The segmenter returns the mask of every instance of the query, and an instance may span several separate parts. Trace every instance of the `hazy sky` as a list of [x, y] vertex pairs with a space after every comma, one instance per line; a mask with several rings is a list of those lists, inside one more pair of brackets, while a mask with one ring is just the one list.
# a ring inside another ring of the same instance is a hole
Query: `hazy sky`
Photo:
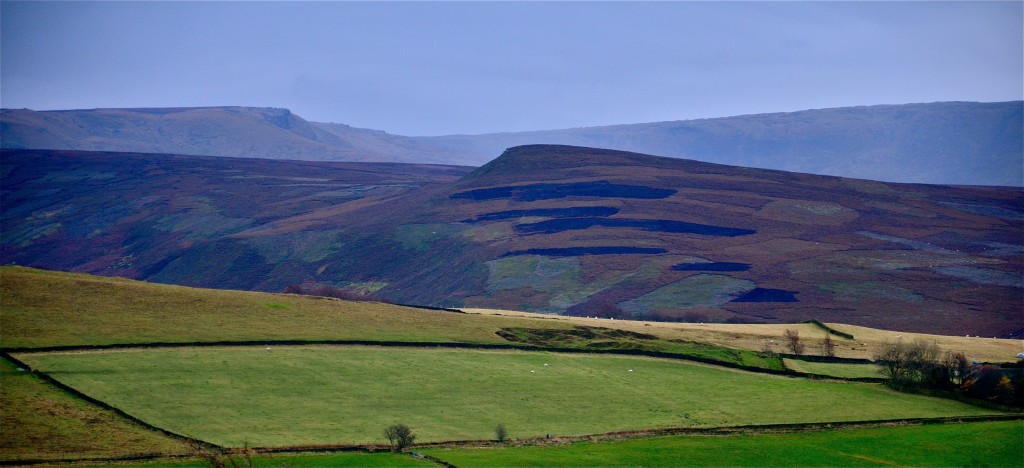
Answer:
[[49, 109], [239, 105], [285, 107], [310, 120], [342, 123], [407, 135], [429, 135], [546, 129], [672, 120], [855, 105], [943, 101], [1003, 101], [1024, 99], [1024, 40], [1022, 2], [656, 2], [505, 3], [205, 2], [1, 2], [0, 16], [0, 105], [7, 108]]

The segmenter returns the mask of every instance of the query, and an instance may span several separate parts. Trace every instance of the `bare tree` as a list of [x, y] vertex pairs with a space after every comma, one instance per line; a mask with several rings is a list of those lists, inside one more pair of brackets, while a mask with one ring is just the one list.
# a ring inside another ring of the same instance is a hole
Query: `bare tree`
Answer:
[[784, 335], [787, 345], [792, 354], [799, 355], [803, 354], [805, 347], [804, 343], [801, 343], [798, 331], [791, 329], [786, 329]]
[[829, 357], [835, 357], [835, 342], [831, 338], [831, 333], [826, 333], [824, 339], [821, 344], [821, 352], [822, 356]]
[[950, 370], [951, 378], [950, 380], [952, 384], [962, 384], [970, 370], [970, 363], [962, 352], [953, 353], [951, 352], [946, 352], [944, 359], [944, 365]]
[[413, 444], [416, 436], [406, 424], [394, 424], [384, 429], [384, 434], [395, 452], [400, 452], [409, 446]]
[[946, 386], [952, 383], [952, 368], [948, 365], [954, 361], [948, 358], [944, 359], [940, 362], [941, 349], [933, 342], [918, 340], [908, 344], [899, 339], [893, 342], [886, 341], [873, 357], [883, 372], [890, 380], [890, 384], [897, 387], [912, 385], [937, 388]]
[[905, 347], [901, 340], [893, 342], [886, 340], [878, 350], [877, 349], [872, 358], [881, 369], [882, 373], [886, 376], [893, 382], [901, 380], [903, 371], [906, 367], [906, 356]]

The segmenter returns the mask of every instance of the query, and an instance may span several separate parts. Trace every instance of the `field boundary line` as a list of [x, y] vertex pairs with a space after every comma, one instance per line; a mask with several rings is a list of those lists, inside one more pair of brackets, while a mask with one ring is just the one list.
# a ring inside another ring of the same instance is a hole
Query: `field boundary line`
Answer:
[[104, 463], [116, 463], [138, 461], [173, 460], [180, 460], [185, 461], [198, 459], [194, 455], [144, 454], [138, 455], [131, 455], [116, 457], [76, 458], [50, 459], [0, 460], [0, 466], [25, 466], [46, 464], [53, 465], [70, 465], [84, 463], [91, 463], [95, 464]]
[[826, 333], [850, 340], [854, 340], [854, 336], [851, 334], [839, 331], [815, 319], [811, 319], [803, 322], [804, 323], [813, 325], [825, 331]]
[[[793, 433], [909, 426], [1024, 420], [1024, 414], [1005, 414], [1003, 415], [953, 416], [929, 418], [907, 418], [887, 420], [843, 421], [808, 423], [793, 423], [706, 427], [683, 427], [620, 431], [584, 435], [547, 437], [543, 436], [509, 440], [503, 443], [487, 439], [428, 442], [415, 444], [410, 449], [446, 448], [501, 447], [528, 445], [544, 445], [590, 441], [596, 442], [668, 436], [726, 436], [742, 434], [752, 434]], [[269, 447], [249, 447], [256, 452], [269, 454], [282, 453], [333, 452], [346, 452], [355, 451], [371, 453], [390, 450], [390, 446], [382, 444], [353, 445], [312, 445]]]
[[24, 347], [3, 348], [0, 352], [26, 354], [56, 352], [93, 351], [128, 349], [147, 349], [200, 347], [298, 346], [313, 346], [318, 345], [341, 346], [365, 346], [427, 348], [499, 350], [514, 350], [536, 352], [549, 352], [573, 354], [597, 354], [651, 357], [693, 362], [757, 373], [820, 380], [834, 380], [870, 383], [884, 383], [888, 379], [871, 377], [840, 377], [828, 375], [798, 372], [790, 369], [770, 369], [699, 357], [665, 352], [629, 349], [596, 349], [549, 347], [498, 343], [432, 342], [355, 340], [246, 340], [238, 341], [122, 343], [118, 344], [53, 346], [28, 348]]

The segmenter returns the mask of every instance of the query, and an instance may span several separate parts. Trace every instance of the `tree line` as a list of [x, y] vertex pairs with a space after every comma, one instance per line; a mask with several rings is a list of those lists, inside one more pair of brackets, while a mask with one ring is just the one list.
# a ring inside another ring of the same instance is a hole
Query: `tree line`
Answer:
[[1015, 363], [997, 364], [970, 362], [962, 352], [943, 352], [936, 343], [919, 340], [908, 343], [898, 339], [894, 341], [886, 341], [873, 357], [875, 361], [889, 380], [889, 385], [897, 389], [922, 389], [949, 392], [955, 395], [1018, 408], [1024, 407], [1024, 358]]

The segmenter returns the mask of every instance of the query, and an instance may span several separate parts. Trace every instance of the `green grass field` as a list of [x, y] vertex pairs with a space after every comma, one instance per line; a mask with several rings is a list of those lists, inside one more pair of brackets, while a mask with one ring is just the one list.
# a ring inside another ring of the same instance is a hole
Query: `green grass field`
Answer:
[[496, 424], [504, 424], [514, 439], [548, 434], [571, 435], [665, 427], [817, 422], [988, 414], [993, 412], [951, 401], [894, 393], [879, 385], [824, 382], [764, 375], [654, 358], [537, 352], [322, 346], [304, 347], [185, 348], [73, 353], [26, 354], [18, 357], [61, 381], [159, 427], [222, 445], [281, 446], [308, 444], [381, 443], [383, 427], [399, 421], [413, 427], [421, 441], [491, 439]]
[[785, 366], [790, 369], [799, 372], [845, 378], [883, 378], [884, 376], [879, 367], [875, 364], [847, 363], [834, 363], [806, 361], [795, 359], [784, 359]]
[[127, 421], [115, 414], [72, 397], [29, 373], [22, 372], [6, 360], [0, 358], [0, 461], [35, 459], [42, 460], [55, 460], [73, 458], [99, 458], [153, 453], [174, 454], [186, 454], [190, 451], [184, 444]]
[[919, 426], [894, 427], [825, 431], [812, 433], [766, 434], [727, 436], [679, 436], [650, 438], [598, 443], [578, 443], [563, 445], [468, 449], [428, 449], [423, 452], [460, 467], [640, 466], [830, 466], [922, 466], [953, 467], [957, 466], [1020, 467], [1024, 458], [1024, 421], [1009, 421]]

